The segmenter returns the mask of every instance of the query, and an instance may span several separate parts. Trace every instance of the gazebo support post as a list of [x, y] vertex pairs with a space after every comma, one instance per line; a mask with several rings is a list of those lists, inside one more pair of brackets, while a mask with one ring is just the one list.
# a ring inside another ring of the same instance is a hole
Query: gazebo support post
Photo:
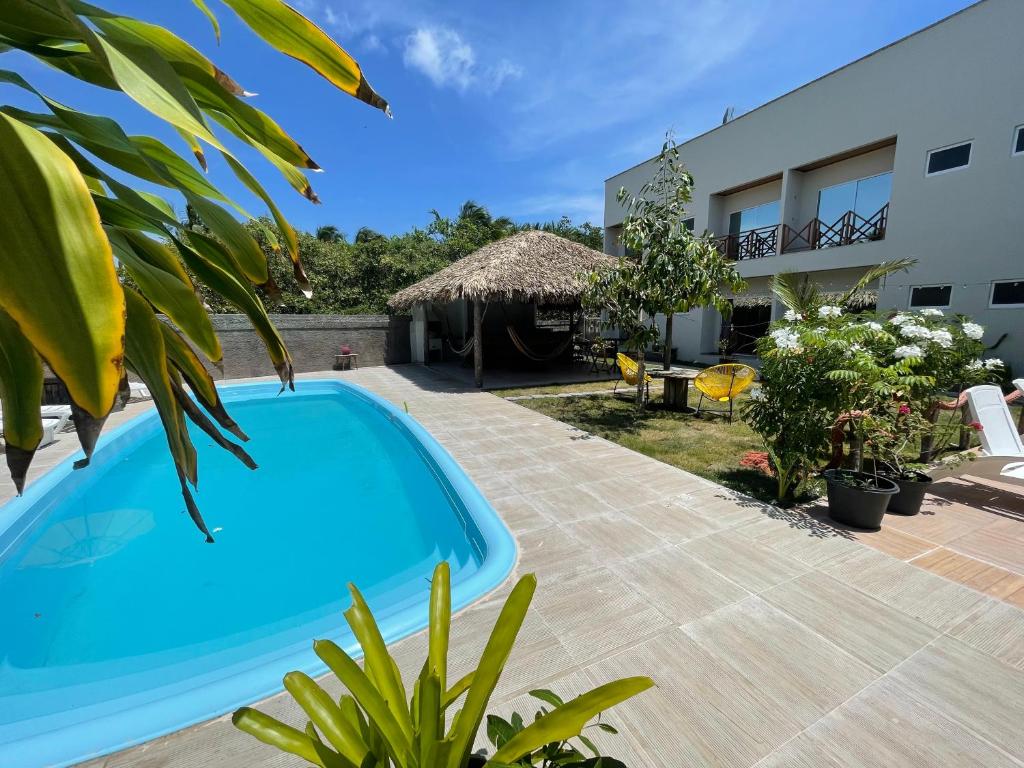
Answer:
[[475, 384], [477, 388], [483, 388], [483, 351], [482, 347], [483, 323], [482, 324], [483, 315], [480, 300], [473, 300], [473, 312], [474, 334], [473, 340], [474, 360], [474, 368]]

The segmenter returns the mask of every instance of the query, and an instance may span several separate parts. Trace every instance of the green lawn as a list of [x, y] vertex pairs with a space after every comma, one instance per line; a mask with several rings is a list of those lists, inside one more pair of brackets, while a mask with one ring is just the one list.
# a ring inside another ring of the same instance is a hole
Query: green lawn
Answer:
[[[764, 450], [760, 441], [739, 415], [740, 405], [731, 425], [724, 416], [696, 416], [663, 409], [659, 395], [652, 386], [652, 401], [643, 413], [638, 413], [632, 400], [624, 396], [598, 395], [586, 397], [547, 397], [515, 401], [518, 405], [531, 409], [659, 460], [766, 501], [774, 499], [774, 481], [755, 471], [739, 467], [739, 461], [746, 452]], [[553, 394], [606, 389], [605, 384], [595, 384], [494, 391], [499, 396]], [[699, 394], [690, 388], [690, 404], [696, 406]], [[1020, 405], [1012, 409], [1015, 420], [1019, 418]], [[944, 418], [959, 418], [959, 416], [943, 412]]]

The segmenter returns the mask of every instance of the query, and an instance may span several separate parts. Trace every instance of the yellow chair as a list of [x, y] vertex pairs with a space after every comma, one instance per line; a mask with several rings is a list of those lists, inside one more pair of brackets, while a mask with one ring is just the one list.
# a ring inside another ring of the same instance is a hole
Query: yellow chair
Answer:
[[[621, 376], [621, 380], [630, 386], [634, 387], [638, 384], [639, 366], [633, 359], [622, 353], [617, 353], [616, 357], [617, 363]], [[649, 385], [652, 379], [650, 375], [644, 374], [645, 396], [649, 401]], [[612, 392], [616, 391], [619, 382], [617, 381]]]
[[710, 367], [698, 373], [694, 380], [694, 384], [701, 394], [697, 412], [698, 416], [705, 396], [717, 402], [728, 403], [728, 412], [730, 424], [733, 417], [733, 404], [736, 397], [749, 387], [756, 377], [756, 371], [749, 366], [742, 364], [723, 364]]

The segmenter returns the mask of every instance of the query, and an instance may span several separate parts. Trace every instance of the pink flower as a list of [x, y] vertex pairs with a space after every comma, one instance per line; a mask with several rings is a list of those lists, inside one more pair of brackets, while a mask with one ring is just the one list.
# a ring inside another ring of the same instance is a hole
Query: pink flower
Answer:
[[898, 412], [901, 416], [905, 415], [909, 415], [911, 412], [911, 408], [906, 404], [901, 404], [899, 407]]
[[977, 421], [972, 421], [967, 426], [976, 431], [983, 431], [984, 427], [981, 423]]

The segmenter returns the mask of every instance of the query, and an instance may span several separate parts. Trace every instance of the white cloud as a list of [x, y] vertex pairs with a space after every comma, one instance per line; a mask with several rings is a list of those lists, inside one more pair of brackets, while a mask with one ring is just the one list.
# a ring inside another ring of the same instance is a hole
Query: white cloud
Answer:
[[474, 47], [452, 28], [438, 26], [422, 26], [415, 29], [405, 40], [404, 59], [406, 66], [419, 71], [428, 77], [434, 85], [440, 88], [450, 87], [463, 92], [472, 87], [490, 93], [495, 91], [507, 81], [521, 77], [523, 71], [520, 66], [506, 59], [500, 59], [494, 64], [479, 67]]

